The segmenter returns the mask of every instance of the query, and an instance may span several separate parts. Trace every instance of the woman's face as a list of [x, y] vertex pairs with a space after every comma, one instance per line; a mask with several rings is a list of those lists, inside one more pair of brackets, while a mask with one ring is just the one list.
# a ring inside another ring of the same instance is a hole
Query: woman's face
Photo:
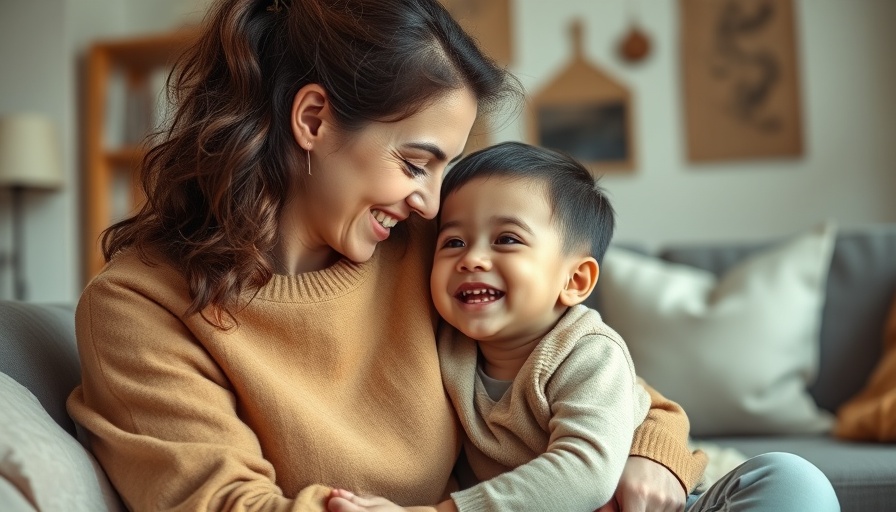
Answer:
[[297, 253], [303, 253], [310, 258], [336, 252], [355, 262], [364, 262], [371, 257], [377, 244], [388, 238], [392, 227], [416, 213], [426, 218], [433, 218], [439, 209], [439, 192], [443, 174], [449, 162], [460, 156], [476, 116], [477, 104], [475, 96], [467, 89], [452, 91], [414, 115], [398, 122], [369, 124], [358, 132], [343, 135], [331, 127], [322, 126], [312, 148], [310, 163], [311, 176], [301, 176], [305, 183], [297, 200], [287, 207], [285, 215], [292, 217], [281, 223], [286, 257], [294, 259]]

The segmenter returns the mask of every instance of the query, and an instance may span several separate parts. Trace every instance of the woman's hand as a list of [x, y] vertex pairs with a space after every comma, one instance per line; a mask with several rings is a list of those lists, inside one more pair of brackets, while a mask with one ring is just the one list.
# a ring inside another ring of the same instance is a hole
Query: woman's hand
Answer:
[[375, 496], [369, 496], [361, 497], [342, 489], [334, 489], [331, 493], [327, 505], [327, 511], [332, 512], [404, 512], [408, 509], [399, 506], [384, 498]]
[[328, 500], [327, 507], [328, 512], [433, 512], [442, 511], [437, 507], [402, 507], [384, 498], [376, 496], [367, 496], [361, 497], [342, 489], [333, 489]]
[[625, 467], [613, 498], [596, 512], [683, 512], [686, 499], [686, 494], [681, 484], [675, 475], [664, 466], [649, 459], [631, 455], [627, 460]]

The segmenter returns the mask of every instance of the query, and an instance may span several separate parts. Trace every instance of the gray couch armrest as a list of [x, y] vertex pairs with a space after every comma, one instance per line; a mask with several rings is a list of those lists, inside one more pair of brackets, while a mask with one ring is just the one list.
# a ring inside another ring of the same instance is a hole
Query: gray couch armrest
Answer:
[[68, 395], [80, 382], [80, 367], [74, 332], [74, 311], [72, 307], [34, 304], [0, 300], [0, 372], [7, 374], [33, 393], [50, 416], [65, 430], [72, 435], [76, 435], [75, 424], [68, 415], [65, 406]]

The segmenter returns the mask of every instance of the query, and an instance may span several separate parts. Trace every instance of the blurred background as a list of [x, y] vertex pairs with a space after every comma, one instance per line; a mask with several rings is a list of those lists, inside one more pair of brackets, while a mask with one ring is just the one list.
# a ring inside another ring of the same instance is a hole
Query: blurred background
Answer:
[[[519, 115], [494, 119], [478, 144], [504, 140], [569, 141], [568, 133], [586, 133], [602, 139], [602, 152], [580, 154], [602, 178], [618, 213], [617, 241], [653, 248], [673, 244], [771, 240], [803, 231], [828, 219], [846, 229], [896, 221], [896, 55], [896, 0], [445, 0], [446, 4], [523, 83], [531, 99]], [[42, 182], [0, 169], [0, 298], [13, 298], [18, 292], [13, 270], [14, 253], [19, 253], [27, 301], [73, 303], [94, 270], [96, 227], [127, 212], [135, 198], [125, 175], [139, 156], [134, 136], [164, 117], [165, 108], [158, 100], [170, 56], [204, 15], [208, 0], [0, 0], [0, 136], [17, 141], [9, 133], [29, 134], [21, 118], [41, 118], [49, 136], [20, 136], [35, 142], [36, 152], [56, 153], [51, 176]], [[0, 162], [21, 162], [22, 143], [7, 149], [0, 140]]]

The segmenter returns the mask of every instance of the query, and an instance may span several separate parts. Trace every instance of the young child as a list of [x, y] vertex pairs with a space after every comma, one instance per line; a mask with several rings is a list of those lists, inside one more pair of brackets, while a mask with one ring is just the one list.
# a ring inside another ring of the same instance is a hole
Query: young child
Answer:
[[[452, 494], [451, 499], [436, 506], [435, 510], [593, 511], [611, 499], [629, 453], [634, 429], [643, 421], [649, 406], [648, 394], [637, 382], [631, 357], [621, 337], [601, 321], [600, 314], [581, 305], [593, 290], [599, 274], [599, 264], [614, 230], [614, 211], [588, 171], [572, 158], [552, 151], [519, 143], [503, 143], [469, 155], [454, 167], [443, 182], [439, 232], [431, 278], [433, 301], [446, 324], [441, 330], [438, 347], [444, 384], [466, 433], [463, 452], [478, 484]], [[338, 489], [331, 494], [330, 511], [401, 510], [383, 498], [359, 497]], [[433, 507], [413, 507], [407, 510], [429, 510]]]

